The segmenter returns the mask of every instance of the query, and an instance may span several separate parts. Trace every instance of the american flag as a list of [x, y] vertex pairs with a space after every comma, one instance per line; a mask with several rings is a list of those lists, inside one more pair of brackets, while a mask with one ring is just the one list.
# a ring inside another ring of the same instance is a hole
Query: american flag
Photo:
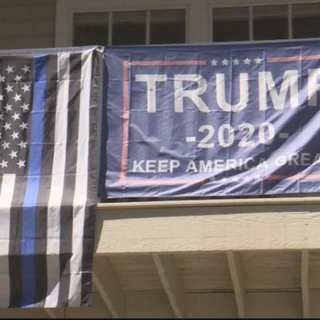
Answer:
[[100, 49], [96, 48], [52, 50], [47, 52], [35, 51], [27, 54], [20, 52], [0, 52], [0, 258], [0, 307], [60, 307], [90, 305], [91, 275], [94, 234], [94, 222], [96, 202], [96, 186], [95, 163], [97, 127], [97, 114]]

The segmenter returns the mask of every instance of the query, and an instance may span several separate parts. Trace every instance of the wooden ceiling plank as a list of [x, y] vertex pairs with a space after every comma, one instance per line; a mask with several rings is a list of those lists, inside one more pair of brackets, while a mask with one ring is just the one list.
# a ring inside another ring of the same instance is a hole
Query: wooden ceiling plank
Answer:
[[239, 318], [246, 318], [245, 311], [245, 297], [246, 295], [242, 269], [240, 253], [235, 253], [231, 251], [228, 251], [227, 254], [228, 263], [232, 281], [234, 289], [235, 296], [238, 312]]
[[177, 268], [176, 264], [172, 255], [163, 255], [154, 253], [152, 255], [160, 278], [174, 313], [177, 318], [186, 318], [186, 293]]
[[125, 295], [122, 289], [111, 265], [107, 257], [97, 257], [94, 259], [93, 276], [93, 281], [101, 296], [106, 305], [114, 318], [125, 318]]

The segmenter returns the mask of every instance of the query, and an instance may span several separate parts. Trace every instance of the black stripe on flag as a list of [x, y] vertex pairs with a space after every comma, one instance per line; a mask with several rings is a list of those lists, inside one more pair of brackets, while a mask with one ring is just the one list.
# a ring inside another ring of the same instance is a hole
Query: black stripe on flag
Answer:
[[10, 303], [9, 307], [12, 308], [21, 306], [22, 292], [22, 265], [21, 246], [22, 230], [22, 226], [23, 204], [27, 181], [26, 177], [17, 176], [16, 180], [14, 193], [12, 207], [10, 213], [10, 239], [9, 256], [10, 298]]
[[88, 190], [88, 199], [90, 199], [87, 204], [85, 215], [83, 245], [83, 257], [82, 262], [83, 266], [82, 287], [82, 305], [92, 306], [92, 295], [88, 293], [92, 292], [92, 277], [93, 255], [91, 254], [94, 250], [94, 230], [96, 215], [95, 216], [97, 197], [97, 186], [95, 182], [97, 181], [97, 163], [98, 161], [97, 148], [98, 114], [100, 81], [99, 83], [100, 59], [100, 53], [95, 51], [92, 55], [92, 89], [90, 100], [90, 131], [89, 154], [88, 173], [89, 177]]

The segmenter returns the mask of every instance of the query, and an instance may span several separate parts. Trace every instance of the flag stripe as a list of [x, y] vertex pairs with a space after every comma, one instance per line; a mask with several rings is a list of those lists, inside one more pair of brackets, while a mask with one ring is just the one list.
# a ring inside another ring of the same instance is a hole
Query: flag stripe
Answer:
[[8, 276], [9, 274], [9, 262], [8, 258], [9, 252], [10, 222], [10, 209], [14, 191], [16, 176], [7, 174], [3, 176], [1, 187], [0, 196], [0, 223], [1, 227], [0, 240], [0, 308], [8, 307], [10, 302], [9, 300], [10, 294], [10, 280]]
[[60, 211], [64, 188], [64, 179], [66, 155], [67, 143], [68, 106], [69, 97], [68, 93], [70, 68], [69, 64], [70, 54], [68, 53], [62, 53], [58, 55], [58, 65], [59, 75], [58, 73], [59, 84], [57, 100], [57, 108], [55, 118], [55, 122], [57, 126], [55, 129], [55, 139], [54, 154], [51, 185], [48, 207], [47, 234], [47, 259], [48, 289], [45, 307], [53, 307], [57, 305], [59, 296], [60, 264], [59, 266], [60, 240], [61, 225], [60, 222]]
[[305, 56], [299, 55], [301, 56], [283, 57], [277, 57], [269, 58], [267, 59], [267, 63], [288, 62], [304, 61], [315, 60], [320, 60], [320, 55], [315, 55]]
[[61, 240], [60, 249], [61, 253], [60, 264], [61, 273], [59, 300], [59, 305], [64, 301], [68, 301], [68, 297], [70, 282], [70, 262], [72, 251], [72, 221], [73, 217], [72, 206], [72, 201], [74, 196], [76, 167], [77, 159], [77, 145], [78, 141], [79, 119], [80, 95], [81, 88], [80, 85], [82, 60], [81, 62], [81, 54], [77, 53], [70, 55], [70, 74], [69, 97], [69, 110], [67, 143], [69, 151], [67, 155], [66, 161], [65, 190], [63, 201], [64, 205], [61, 209]]
[[[12, 308], [21, 307], [22, 291], [23, 282], [22, 269], [22, 259], [21, 252], [22, 240], [22, 236], [23, 206], [27, 180], [27, 176], [16, 176], [16, 182], [10, 215], [11, 215], [10, 224], [10, 250], [9, 257], [10, 279], [10, 303], [9, 307]], [[30, 132], [27, 134], [30, 135]]]
[[73, 226], [72, 253], [73, 253], [70, 264], [71, 275], [69, 297], [69, 306], [81, 306], [81, 300], [82, 268], [82, 256], [84, 228], [85, 210], [87, 199], [88, 167], [89, 149], [89, 137], [90, 105], [92, 63], [92, 52], [88, 53], [83, 53], [82, 58], [83, 64], [81, 72], [81, 83], [79, 125], [77, 160], [75, 194], [73, 204]]
[[47, 70], [46, 93], [46, 115], [44, 120], [45, 132], [43, 141], [42, 164], [42, 174], [38, 200], [38, 204], [36, 210], [36, 222], [35, 265], [36, 289], [35, 297], [36, 307], [43, 307], [45, 302], [45, 298], [47, 294], [47, 258], [46, 253], [47, 220], [47, 206], [50, 194], [51, 178], [54, 154], [54, 149], [52, 146], [54, 145], [55, 119], [52, 115], [55, 115], [57, 102], [57, 55], [50, 54], [47, 58]]
[[22, 261], [23, 281], [22, 304], [24, 307], [31, 306], [35, 303], [35, 270], [34, 265], [35, 243], [35, 207], [37, 203], [40, 184], [41, 170], [41, 166], [39, 166], [42, 160], [42, 152], [44, 128], [45, 95], [46, 87], [46, 56], [39, 56], [35, 58], [35, 76], [34, 93], [32, 111], [32, 122], [37, 124], [31, 127], [31, 142], [29, 156], [29, 175], [25, 195], [23, 215], [22, 237], [23, 241], [22, 246]]
[[97, 184], [95, 183], [97, 180], [96, 174], [97, 174], [98, 157], [97, 150], [97, 142], [95, 138], [97, 135], [98, 124], [96, 120], [98, 117], [99, 93], [99, 71], [100, 65], [98, 60], [96, 57], [98, 53], [94, 51], [93, 55], [94, 55], [92, 63], [93, 70], [92, 83], [92, 88], [90, 104], [90, 128], [89, 157], [88, 172], [90, 177], [87, 189], [88, 191], [88, 200], [91, 199], [92, 203], [88, 201], [84, 225], [85, 224], [83, 240], [83, 265], [82, 288], [83, 288], [82, 295], [82, 304], [88, 306], [92, 305], [92, 295], [90, 293], [92, 289], [92, 274], [93, 256], [89, 253], [94, 251], [94, 234], [96, 205], [97, 199]]

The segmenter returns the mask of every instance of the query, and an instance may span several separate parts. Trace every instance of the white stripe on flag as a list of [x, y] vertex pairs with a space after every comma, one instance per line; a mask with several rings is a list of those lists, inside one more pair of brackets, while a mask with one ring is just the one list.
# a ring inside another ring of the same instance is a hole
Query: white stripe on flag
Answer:
[[9, 266], [9, 261], [8, 257], [9, 255], [10, 233], [10, 209], [13, 197], [14, 192], [16, 175], [12, 174], [3, 175], [2, 184], [0, 194], [0, 224], [1, 228], [0, 237], [0, 307], [3, 308], [8, 307], [10, 302], [10, 289]]
[[69, 307], [78, 307], [81, 303], [81, 297], [82, 277], [81, 272], [82, 268], [83, 246], [84, 224], [87, 197], [88, 179], [89, 140], [90, 134], [90, 102], [91, 84], [92, 62], [92, 52], [87, 53], [83, 53], [81, 58], [83, 62], [81, 73], [81, 82], [80, 105], [79, 124], [77, 157], [77, 163], [75, 187], [75, 192], [73, 204], [72, 250], [73, 253], [70, 264], [70, 279], [69, 302]]
[[53, 162], [51, 186], [48, 205], [47, 228], [47, 263], [48, 285], [45, 307], [56, 307], [58, 302], [59, 295], [60, 273], [60, 261], [59, 257], [60, 249], [60, 215], [64, 186], [64, 178], [66, 159], [67, 138], [68, 116], [69, 84], [70, 74], [70, 53], [60, 53], [58, 56], [58, 78], [59, 82], [55, 122], [56, 126], [55, 131], [55, 141]]

